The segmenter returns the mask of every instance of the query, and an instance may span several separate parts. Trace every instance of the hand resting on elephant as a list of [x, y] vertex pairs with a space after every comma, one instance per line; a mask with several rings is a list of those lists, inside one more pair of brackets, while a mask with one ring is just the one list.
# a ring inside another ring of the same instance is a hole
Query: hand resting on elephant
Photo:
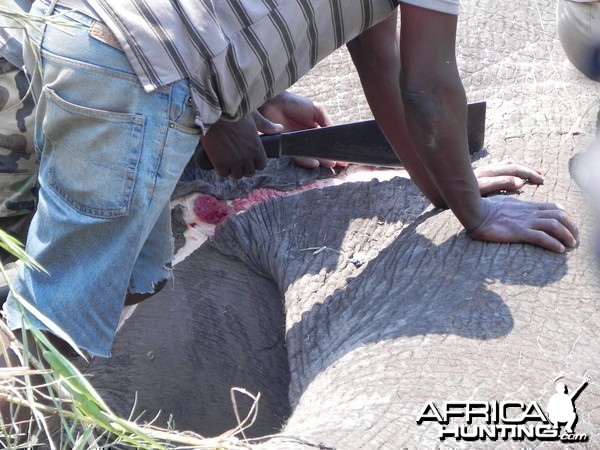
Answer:
[[552, 203], [531, 203], [505, 197], [495, 197], [483, 200], [487, 211], [482, 223], [468, 232], [471, 237], [475, 239], [494, 242], [523, 242], [537, 245], [562, 254], [566, 246], [573, 247], [577, 244], [576, 237], [578, 232], [573, 220], [569, 215], [560, 205]]
[[[393, 14], [346, 44], [359, 74], [367, 100], [381, 129], [419, 188], [436, 207], [450, 208], [472, 238], [488, 241], [512, 243], [531, 243], [560, 253], [576, 245], [577, 230], [574, 222], [561, 206], [554, 204], [534, 204], [506, 198], [482, 198], [480, 191], [489, 192], [490, 186], [488, 178], [479, 180], [472, 168], [467, 146], [466, 121], [466, 97], [457, 66], [455, 46], [456, 40], [457, 18], [453, 15], [401, 3], [401, 25], [398, 37], [397, 15]], [[522, 177], [540, 183], [539, 172]], [[515, 187], [521, 183], [514, 178], [504, 180]]]
[[[484, 222], [476, 229], [469, 232], [471, 238], [490, 241], [505, 242], [507, 229], [516, 240], [520, 236], [527, 241], [560, 253], [565, 251], [562, 241], [571, 247], [576, 245], [577, 229], [572, 220], [560, 205], [549, 203], [530, 203], [507, 197], [494, 197], [487, 199], [491, 204], [489, 213]], [[474, 170], [482, 196], [504, 191], [508, 192], [517, 191], [528, 183], [537, 184], [542, 184], [544, 180], [540, 170], [523, 164], [510, 161], [501, 162], [480, 167]]]
[[478, 182], [480, 193], [483, 196], [504, 191], [510, 192], [519, 190], [527, 184], [543, 184], [544, 180], [541, 169], [532, 167], [522, 163], [510, 160], [504, 160], [504, 161], [488, 164], [475, 168], [474, 171]]

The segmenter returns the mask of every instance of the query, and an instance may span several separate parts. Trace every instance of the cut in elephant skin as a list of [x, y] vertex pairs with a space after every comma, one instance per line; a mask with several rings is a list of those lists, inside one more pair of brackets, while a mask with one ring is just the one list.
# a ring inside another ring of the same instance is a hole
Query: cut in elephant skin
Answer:
[[[592, 258], [591, 224], [584, 196], [568, 175], [568, 160], [592, 142], [600, 101], [600, 86], [580, 75], [564, 56], [556, 35], [554, 3], [549, 0], [475, 1], [462, 4], [458, 41], [459, 64], [470, 101], [488, 101], [486, 148], [493, 159], [512, 158], [544, 169], [545, 185], [524, 187], [519, 198], [536, 201], [555, 201], [564, 205], [580, 224], [580, 246], [560, 256], [533, 246], [483, 243], [470, 240], [450, 212], [432, 209], [409, 180], [398, 178], [383, 182], [348, 183], [267, 201], [225, 221], [217, 229], [215, 237], [174, 268], [175, 281], [154, 298], [140, 305], [117, 337], [111, 360], [94, 360], [89, 371], [96, 386], [119, 412], [128, 414], [138, 391], [137, 411], [147, 410], [147, 420], [159, 409], [174, 415], [175, 427], [213, 436], [237, 425], [228, 391], [235, 385], [261, 394], [257, 423], [247, 431], [252, 436], [281, 433], [262, 445], [278, 449], [313, 444], [343, 449], [366, 448], [498, 447], [557, 447], [556, 441], [439, 441], [437, 423], [415, 423], [427, 401], [537, 401], [545, 409], [559, 377], [573, 391], [587, 376], [589, 384], [576, 399], [577, 433], [587, 434], [588, 442], [576, 446], [596, 448], [600, 445], [600, 291], [597, 262]], [[337, 122], [368, 118], [368, 110], [345, 51], [335, 53], [293, 89], [324, 104]], [[217, 184], [209, 193], [232, 199], [270, 180], [272, 187], [316, 173], [278, 163], [265, 171], [259, 184]], [[248, 402], [240, 401], [240, 410], [248, 409]]]

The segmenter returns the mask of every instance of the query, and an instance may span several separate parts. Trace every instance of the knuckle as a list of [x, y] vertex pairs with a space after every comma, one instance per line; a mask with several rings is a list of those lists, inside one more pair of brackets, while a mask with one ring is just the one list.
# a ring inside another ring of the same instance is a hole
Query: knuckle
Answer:
[[547, 204], [556, 211], [560, 211], [564, 210], [564, 209], [561, 204], [553, 202]]
[[551, 231], [556, 232], [560, 230], [561, 226], [560, 222], [556, 219], [551, 219], [550, 223], [550, 227]]
[[560, 223], [564, 223], [568, 221], [568, 217], [566, 211], [559, 209], [556, 213], [557, 217], [556, 218]]

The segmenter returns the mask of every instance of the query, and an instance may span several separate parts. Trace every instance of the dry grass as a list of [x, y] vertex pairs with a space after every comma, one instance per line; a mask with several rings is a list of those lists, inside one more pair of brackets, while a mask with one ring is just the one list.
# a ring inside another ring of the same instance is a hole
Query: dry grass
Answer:
[[[161, 449], [217, 448], [221, 449], [248, 448], [250, 444], [244, 437], [244, 430], [251, 426], [257, 414], [259, 397], [240, 389], [232, 389], [232, 401], [235, 408], [235, 394], [240, 393], [251, 396], [254, 402], [253, 407], [246, 418], [238, 417], [238, 426], [218, 437], [210, 439], [191, 433], [159, 428], [147, 423], [137, 423], [133, 414], [126, 419], [117, 416], [102, 399], [94, 388], [72, 363], [59, 352], [40, 330], [28, 323], [25, 318], [24, 328], [29, 330], [34, 342], [15, 335], [4, 323], [0, 321], [0, 332], [7, 336], [8, 346], [0, 342], [0, 352], [8, 361], [7, 352], [15, 352], [20, 364], [0, 369], [0, 401], [9, 402], [11, 419], [5, 422], [0, 417], [0, 448], [30, 448], [43, 444], [52, 449], [126, 448]], [[20, 243], [0, 230], [0, 246], [18, 257], [33, 270], [43, 270], [24, 251]], [[7, 282], [23, 312], [27, 310], [37, 318], [55, 334], [75, 346], [69, 337], [25, 300], [14, 293], [9, 278]], [[4, 268], [0, 263], [0, 269], [5, 277]]]

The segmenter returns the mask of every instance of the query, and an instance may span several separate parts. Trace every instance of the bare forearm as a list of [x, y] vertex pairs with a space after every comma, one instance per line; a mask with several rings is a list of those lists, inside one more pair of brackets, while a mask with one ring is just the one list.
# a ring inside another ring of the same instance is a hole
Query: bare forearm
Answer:
[[416, 154], [405, 118], [405, 110], [400, 89], [400, 63], [399, 48], [396, 33], [396, 17], [394, 16], [372, 28], [348, 44], [348, 48], [358, 72], [365, 95], [375, 118], [387, 139], [419, 188], [436, 206], [445, 206], [444, 200], [435, 183]]
[[442, 198], [441, 205], [451, 208], [457, 217], [468, 230], [477, 226], [484, 215], [478, 183], [472, 168], [468, 150], [466, 127], [466, 100], [463, 88], [459, 80], [452, 81], [445, 77], [445, 81], [439, 80], [421, 91], [414, 91], [407, 87], [403, 91], [408, 127], [411, 132], [412, 140], [419, 157], [435, 181]]
[[[466, 124], [466, 98], [454, 58], [454, 35], [455, 19], [444, 15], [436, 17], [440, 23], [440, 44], [431, 48], [422, 35], [416, 40], [413, 19], [403, 24], [402, 50], [399, 45], [396, 34], [396, 15], [368, 30], [347, 45], [359, 74], [367, 100], [379, 125], [416, 184], [436, 207], [450, 207], [464, 226], [469, 230], [478, 226], [485, 214], [477, 180], [473, 172], [467, 147]], [[424, 20], [430, 13], [421, 9], [403, 5], [403, 12], [410, 14], [415, 21]]]
[[455, 57], [456, 16], [448, 15], [402, 3], [401, 61], [402, 65], [401, 88], [406, 111], [407, 121], [415, 151], [437, 185], [445, 203], [455, 214], [468, 231], [477, 227], [485, 216], [485, 205], [480, 196], [478, 182], [472, 169], [467, 142], [466, 117], [467, 109], [465, 92], [459, 75]]

